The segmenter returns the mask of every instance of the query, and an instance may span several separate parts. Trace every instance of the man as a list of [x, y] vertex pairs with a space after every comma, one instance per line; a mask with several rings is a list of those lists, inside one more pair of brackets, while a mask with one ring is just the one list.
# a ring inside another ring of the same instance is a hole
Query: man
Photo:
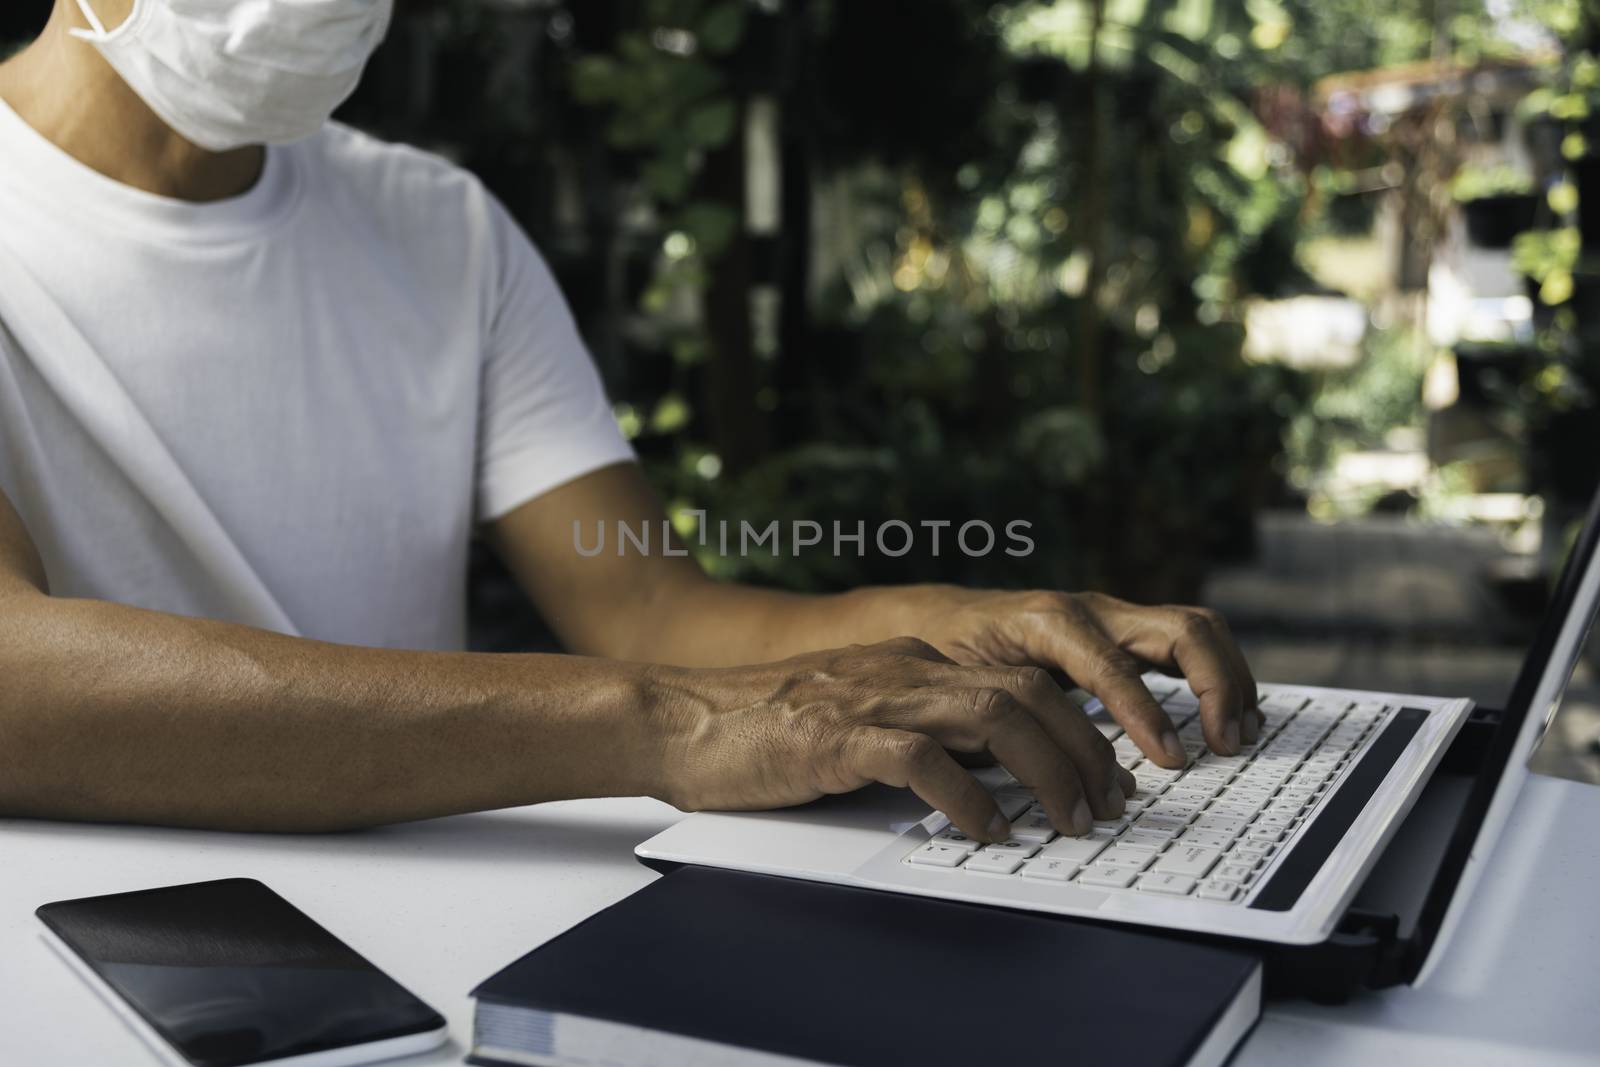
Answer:
[[[1119, 813], [1134, 784], [1101, 736], [1042, 668], [1057, 669], [1100, 696], [1152, 761], [1178, 767], [1185, 750], [1137, 676], [1145, 663], [1183, 672], [1199, 695], [1208, 745], [1231, 754], [1260, 727], [1253, 679], [1219, 616], [1197, 609], [1136, 607], [1103, 596], [922, 586], [809, 597], [716, 584], [682, 556], [575, 552], [573, 525], [658, 522], [661, 508], [638, 472], [547, 268], [501, 207], [469, 176], [436, 159], [327, 123], [387, 26], [387, 0], [59, 0], [43, 36], [0, 68], [0, 814], [273, 830], [326, 830], [572, 797], [647, 793], [686, 809], [779, 807], [877, 782], [909, 787], [980, 839], [1004, 838], [1006, 820], [952, 752], [995, 758], [1033, 788], [1064, 833]], [[573, 655], [463, 654], [465, 556], [475, 530], [490, 539]]]

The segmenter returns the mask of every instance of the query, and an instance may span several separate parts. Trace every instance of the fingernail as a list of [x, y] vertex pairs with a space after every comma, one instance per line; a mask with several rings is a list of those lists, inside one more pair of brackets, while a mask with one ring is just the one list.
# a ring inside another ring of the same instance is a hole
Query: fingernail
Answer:
[[1223, 741], [1230, 753], [1237, 753], [1240, 747], [1240, 725], [1237, 721], [1231, 720], [1225, 725]]
[[1169, 731], [1162, 736], [1162, 745], [1164, 750], [1170, 757], [1181, 765], [1187, 764], [1187, 754], [1176, 733]]
[[988, 829], [988, 835], [992, 842], [1006, 841], [1010, 835], [1010, 824], [1002, 814], [998, 813], [991, 820]]
[[1092, 829], [1093, 819], [1092, 813], [1086, 799], [1080, 798], [1074, 810], [1073, 817], [1073, 824], [1076, 834], [1087, 834]]

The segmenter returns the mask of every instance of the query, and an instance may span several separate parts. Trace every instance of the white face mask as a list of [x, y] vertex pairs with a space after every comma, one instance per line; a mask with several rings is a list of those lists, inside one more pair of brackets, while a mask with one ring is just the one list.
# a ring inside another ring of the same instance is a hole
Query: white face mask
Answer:
[[174, 130], [201, 148], [219, 152], [258, 143], [285, 143], [314, 134], [355, 88], [365, 64], [387, 29], [394, 0], [137, 0], [124, 23], [108, 33], [86, 0], [76, 0], [93, 30], [71, 29], [72, 34], [92, 43], [135, 93]]

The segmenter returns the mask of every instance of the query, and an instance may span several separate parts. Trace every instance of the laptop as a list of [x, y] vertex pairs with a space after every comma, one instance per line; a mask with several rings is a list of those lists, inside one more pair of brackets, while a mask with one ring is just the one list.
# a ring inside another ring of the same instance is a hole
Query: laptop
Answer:
[[[1459, 917], [1525, 778], [1528, 761], [1559, 702], [1600, 603], [1600, 496], [1597, 492], [1504, 710], [1480, 709], [1467, 699], [1274, 684], [1261, 685], [1260, 705], [1268, 721], [1257, 742], [1233, 758], [1214, 755], [1200, 741], [1195, 695], [1178, 680], [1152, 675], [1145, 679], [1191, 749], [1190, 765], [1176, 773], [1146, 761], [1093, 699], [1086, 706], [1140, 786], [1125, 815], [1080, 837], [1057, 835], [1026, 790], [998, 767], [977, 772], [1014, 824], [1010, 841], [988, 846], [968, 839], [908, 791], [876, 787], [773, 813], [695, 813], [637, 847], [636, 856], [655, 869], [700, 865], [1267, 943], [1277, 947], [1360, 944], [1399, 981], [1420, 981]], [[1384, 852], [1404, 823], [1403, 846]]]

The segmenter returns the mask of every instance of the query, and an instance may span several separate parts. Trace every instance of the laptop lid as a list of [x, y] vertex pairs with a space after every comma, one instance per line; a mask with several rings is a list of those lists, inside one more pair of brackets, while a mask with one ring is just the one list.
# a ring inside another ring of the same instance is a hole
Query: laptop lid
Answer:
[[1597, 489], [1580, 532], [1573, 545], [1534, 640], [1524, 660], [1458, 822], [1422, 908], [1407, 965], [1415, 984], [1425, 980], [1441, 954], [1462, 914], [1526, 778], [1528, 762], [1557, 709], [1600, 606], [1600, 493]]

